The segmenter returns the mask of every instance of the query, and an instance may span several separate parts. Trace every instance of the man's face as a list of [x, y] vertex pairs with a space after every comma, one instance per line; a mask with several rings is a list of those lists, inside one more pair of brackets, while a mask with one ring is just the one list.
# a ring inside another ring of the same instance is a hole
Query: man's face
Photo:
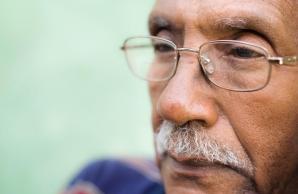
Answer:
[[[166, 135], [173, 134], [166, 141], [173, 144], [161, 150], [157, 148], [156, 157], [161, 171], [167, 194], [222, 193], [228, 194], [249, 193], [275, 194], [298, 193], [298, 65], [286, 66], [272, 65], [271, 79], [267, 86], [261, 90], [250, 92], [234, 92], [219, 88], [207, 81], [200, 68], [196, 54], [183, 52], [180, 57], [177, 70], [174, 76], [168, 82], [151, 82], [149, 86], [152, 103], [152, 120], [154, 132], [163, 141]], [[203, 43], [213, 40], [237, 40], [252, 43], [266, 48], [271, 56], [289, 56], [298, 54], [297, 36], [298, 16], [296, 11], [297, 5], [296, 1], [274, 0], [157, 0], [150, 18], [150, 30], [152, 35], [161, 37], [171, 40], [179, 47], [184, 47], [196, 49]], [[167, 128], [163, 135], [159, 134], [160, 130]]]

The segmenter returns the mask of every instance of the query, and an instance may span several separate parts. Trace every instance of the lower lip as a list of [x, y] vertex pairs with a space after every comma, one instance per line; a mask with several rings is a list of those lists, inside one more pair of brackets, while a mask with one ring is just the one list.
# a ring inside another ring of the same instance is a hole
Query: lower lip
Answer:
[[213, 164], [205, 164], [207, 163], [202, 164], [198, 163], [198, 165], [191, 165], [180, 162], [170, 157], [167, 158], [169, 166], [174, 173], [185, 177], [193, 177], [202, 178], [207, 177], [212, 175], [215, 171], [222, 170], [223, 167], [219, 165]]

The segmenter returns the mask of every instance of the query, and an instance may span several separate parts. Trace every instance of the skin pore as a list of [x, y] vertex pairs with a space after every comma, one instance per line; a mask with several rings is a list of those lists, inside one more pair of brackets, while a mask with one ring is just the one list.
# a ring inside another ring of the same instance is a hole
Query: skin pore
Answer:
[[[195, 165], [189, 155], [171, 155], [167, 152], [163, 153], [156, 152], [156, 158], [161, 171], [167, 194], [209, 194], [226, 193], [291, 194], [298, 193], [298, 87], [297, 83], [298, 75], [298, 65], [280, 66], [272, 63], [271, 79], [267, 86], [261, 90], [252, 92], [234, 92], [218, 88], [206, 80], [198, 63], [198, 58], [196, 53], [181, 53], [181, 55], [176, 73], [168, 82], [150, 82], [149, 86], [152, 104], [152, 120], [154, 133], [158, 134], [163, 122], [171, 122], [177, 128], [199, 123], [200, 127], [192, 127], [187, 129], [204, 132], [210, 139], [238, 154], [240, 159], [247, 158], [254, 168], [252, 177], [243, 174], [228, 165], [205, 162], [203, 157], [198, 159]], [[184, 47], [197, 49], [203, 43], [214, 40], [239, 40], [259, 45], [267, 49], [272, 56], [285, 56], [298, 55], [297, 33], [298, 35], [298, 15], [294, 8], [298, 4], [294, 1], [274, 0], [157, 0], [149, 19], [150, 34], [171, 40], [179, 47]]]

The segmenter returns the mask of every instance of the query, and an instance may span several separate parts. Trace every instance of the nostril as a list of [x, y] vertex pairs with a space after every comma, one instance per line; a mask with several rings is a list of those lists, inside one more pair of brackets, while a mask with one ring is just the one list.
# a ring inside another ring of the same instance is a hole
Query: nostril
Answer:
[[208, 127], [205, 121], [201, 120], [192, 120], [190, 121], [189, 121], [185, 123], [184, 124], [179, 126], [180, 129], [190, 130], [188, 129], [199, 130], [197, 131], [204, 129]]

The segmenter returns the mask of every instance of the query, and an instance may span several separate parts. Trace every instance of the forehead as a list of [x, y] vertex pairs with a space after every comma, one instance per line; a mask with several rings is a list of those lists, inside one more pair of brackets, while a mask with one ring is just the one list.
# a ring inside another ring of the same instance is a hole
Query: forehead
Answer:
[[175, 9], [175, 11], [183, 10], [185, 11], [187, 10], [191, 12], [200, 12], [202, 8], [209, 9], [213, 10], [217, 8], [226, 9], [224, 8], [232, 7], [240, 9], [242, 9], [245, 7], [248, 9], [253, 9], [253, 8], [261, 6], [263, 8], [274, 8], [279, 11], [284, 15], [288, 15], [295, 12], [295, 7], [298, 5], [297, 0], [156, 0], [155, 8], [158, 9], [160, 8], [164, 11]]
[[186, 20], [183, 22], [198, 21], [198, 18], [203, 18], [207, 20], [213, 19], [209, 17], [211, 16], [224, 17], [229, 15], [232, 16], [240, 16], [245, 17], [262, 16], [267, 17], [268, 20], [278, 19], [282, 21], [286, 21], [296, 15], [298, 15], [295, 9], [294, 3], [297, 5], [297, 0], [157, 0], [154, 8], [153, 13], [166, 15], [167, 16], [171, 16], [171, 19], [180, 20]]
[[281, 40], [272, 40], [279, 44], [287, 39], [297, 40], [298, 22], [298, 13], [296, 9], [298, 0], [157, 0], [151, 14], [149, 22], [149, 27], [152, 34], [152, 30], [169, 23], [176, 28], [182, 29], [186, 26], [193, 28], [200, 29], [202, 33], [205, 30], [210, 32], [214, 28], [219, 31], [227, 26], [252, 30], [256, 31], [269, 36], [273, 39], [276, 38]]

